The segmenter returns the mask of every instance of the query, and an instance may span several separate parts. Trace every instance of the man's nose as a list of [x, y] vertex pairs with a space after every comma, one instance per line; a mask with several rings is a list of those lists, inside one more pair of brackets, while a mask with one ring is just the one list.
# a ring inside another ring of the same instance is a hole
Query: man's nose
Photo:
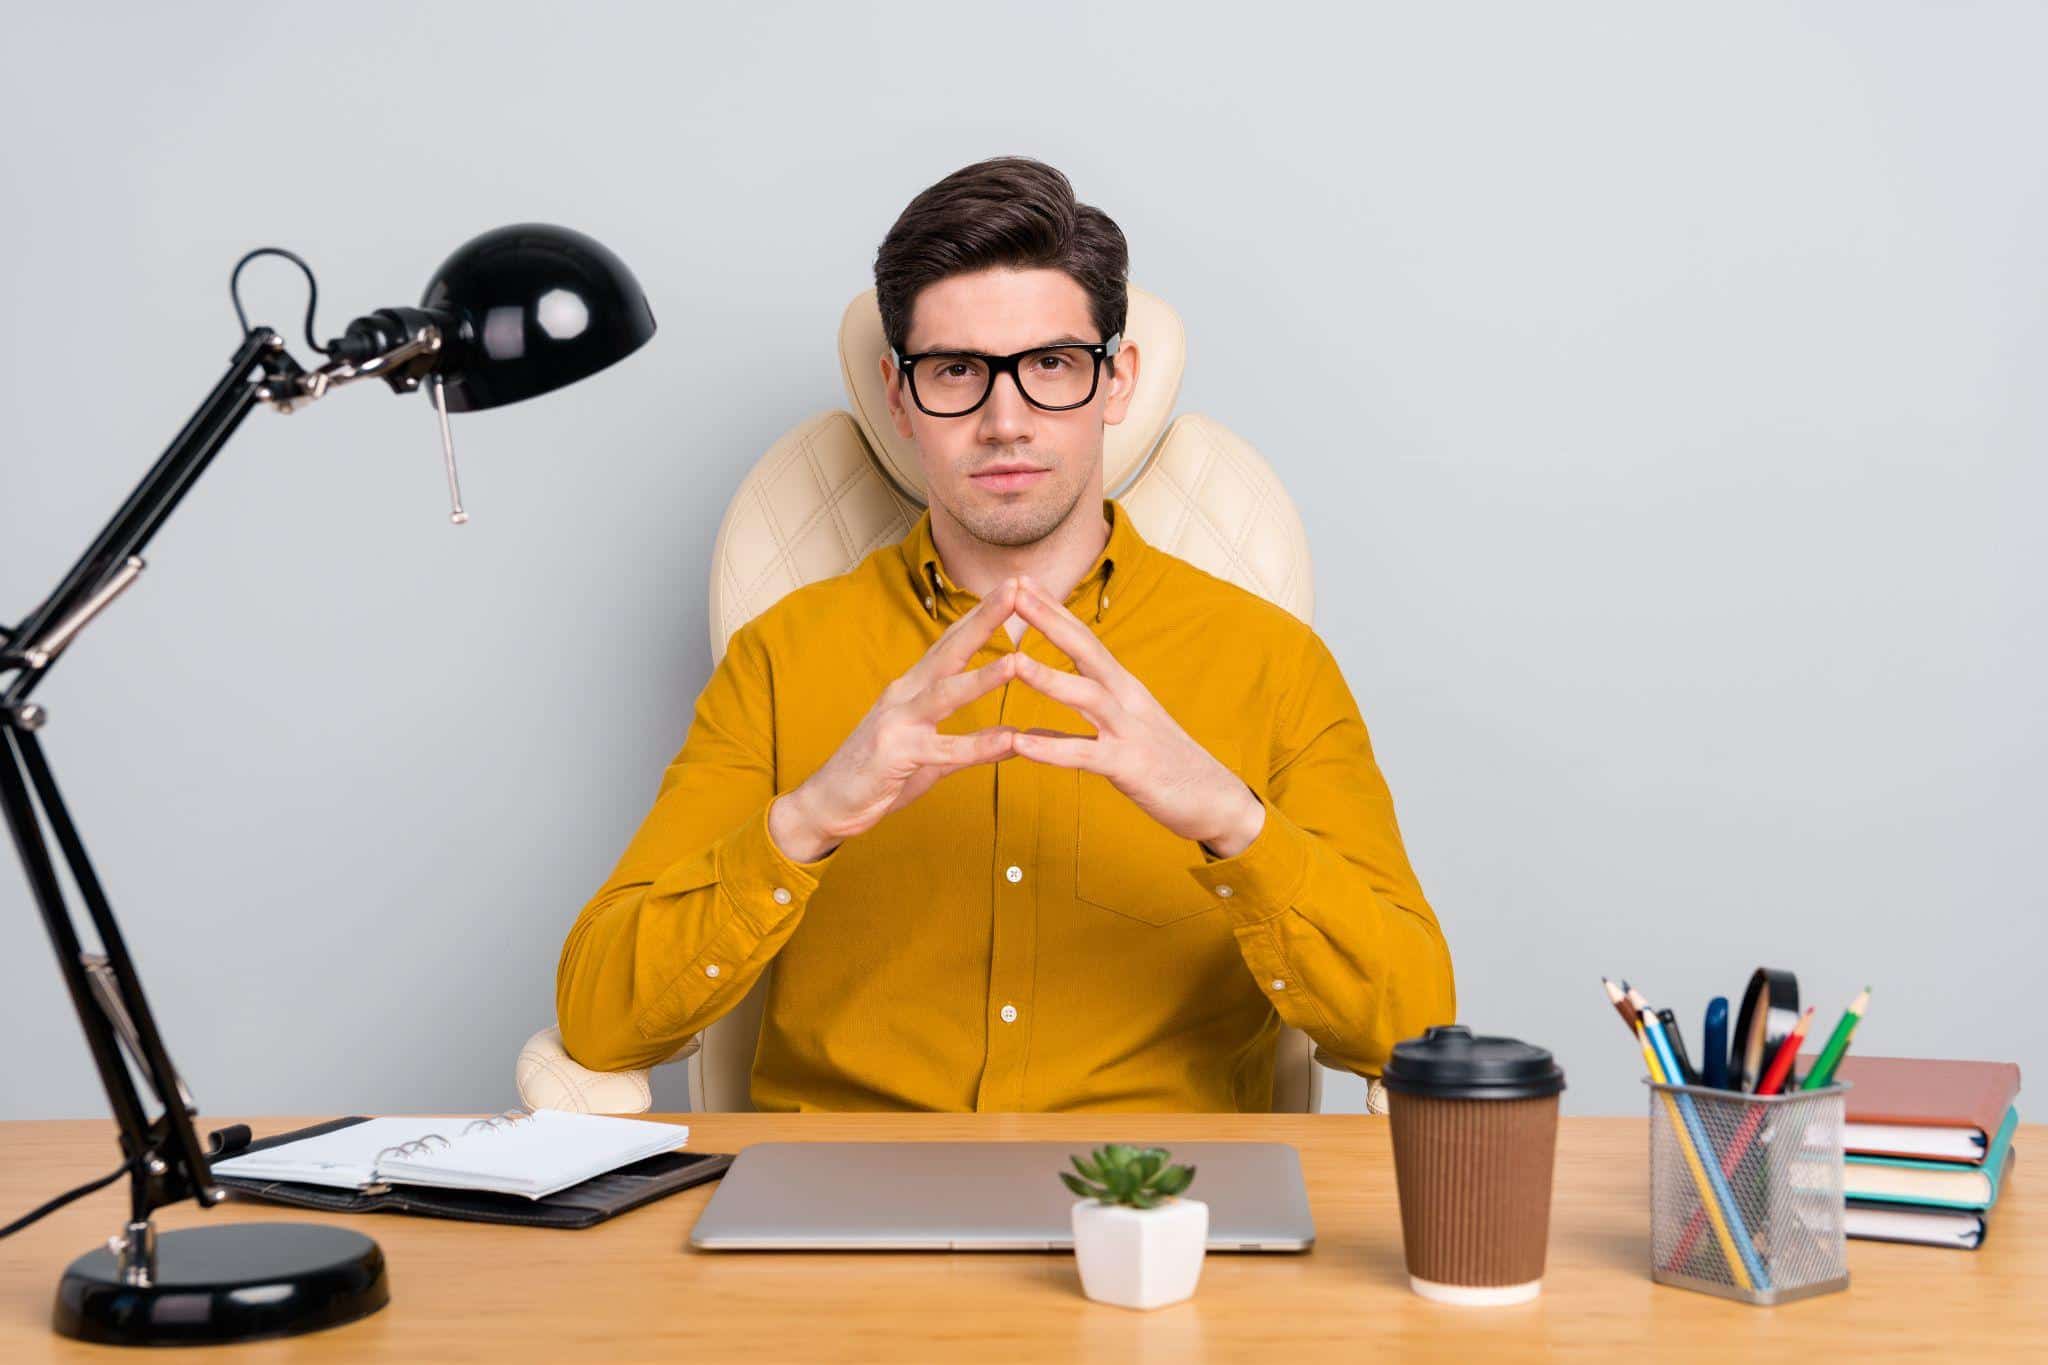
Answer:
[[1006, 372], [996, 376], [994, 386], [982, 408], [981, 435], [986, 442], [1003, 443], [1014, 441], [1028, 434], [1033, 426], [1032, 407], [1023, 396], [1014, 373]]

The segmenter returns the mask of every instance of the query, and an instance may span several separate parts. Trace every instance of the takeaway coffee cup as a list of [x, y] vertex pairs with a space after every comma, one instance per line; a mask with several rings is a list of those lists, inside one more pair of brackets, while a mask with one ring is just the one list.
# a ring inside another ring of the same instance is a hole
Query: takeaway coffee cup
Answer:
[[1565, 1076], [1546, 1049], [1504, 1037], [1476, 1036], [1463, 1025], [1439, 1026], [1395, 1046], [1381, 1078], [1389, 1096], [1394, 1156], [1407, 1267], [1414, 1291], [1430, 1300], [1471, 1306], [1518, 1303], [1538, 1296], [1545, 1261], [1558, 1109]]

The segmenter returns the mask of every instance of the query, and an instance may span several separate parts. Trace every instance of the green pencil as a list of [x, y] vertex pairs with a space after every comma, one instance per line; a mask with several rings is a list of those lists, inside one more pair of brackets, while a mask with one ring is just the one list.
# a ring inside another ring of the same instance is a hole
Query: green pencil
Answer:
[[1849, 1006], [1833, 1031], [1814, 1066], [1800, 1087], [1804, 1090], [1818, 1089], [1831, 1083], [1841, 1060], [1847, 1049], [1852, 1034], [1868, 1006], [1870, 992], [1866, 987]]

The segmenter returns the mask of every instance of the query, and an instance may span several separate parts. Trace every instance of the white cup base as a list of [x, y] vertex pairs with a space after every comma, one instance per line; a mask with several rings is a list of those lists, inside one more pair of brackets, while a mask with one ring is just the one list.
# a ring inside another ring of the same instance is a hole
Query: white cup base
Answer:
[[1430, 1281], [1410, 1276], [1410, 1286], [1416, 1294], [1431, 1301], [1461, 1306], [1498, 1306], [1527, 1302], [1538, 1297], [1541, 1289], [1541, 1278], [1520, 1284], [1500, 1286], [1462, 1286]]

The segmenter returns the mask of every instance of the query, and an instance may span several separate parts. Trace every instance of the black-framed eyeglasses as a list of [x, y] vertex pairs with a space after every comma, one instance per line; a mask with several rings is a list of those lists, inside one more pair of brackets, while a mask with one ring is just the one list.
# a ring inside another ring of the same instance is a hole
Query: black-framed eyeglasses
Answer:
[[1023, 398], [1034, 406], [1047, 411], [1067, 411], [1087, 405], [1095, 395], [1103, 362], [1119, 353], [1121, 333], [1099, 343], [1071, 343], [1034, 348], [1005, 356], [965, 351], [932, 351], [907, 355], [891, 352], [917, 406], [929, 416], [960, 417], [979, 409], [992, 392], [997, 377], [1008, 372]]

